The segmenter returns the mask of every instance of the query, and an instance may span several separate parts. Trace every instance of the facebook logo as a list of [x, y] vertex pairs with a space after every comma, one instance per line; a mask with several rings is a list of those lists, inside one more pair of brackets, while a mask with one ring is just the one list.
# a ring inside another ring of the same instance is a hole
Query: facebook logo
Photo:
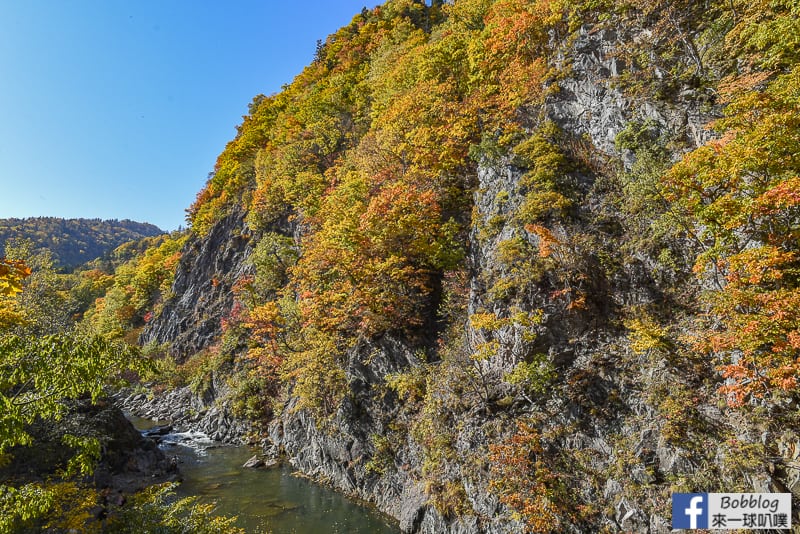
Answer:
[[791, 504], [792, 494], [788, 493], [674, 493], [672, 497], [672, 525], [674, 529], [704, 529], [708, 528], [721, 529], [791, 529], [792, 508]]
[[674, 493], [672, 496], [672, 529], [703, 529], [708, 528], [709, 508], [708, 494], [702, 493]]

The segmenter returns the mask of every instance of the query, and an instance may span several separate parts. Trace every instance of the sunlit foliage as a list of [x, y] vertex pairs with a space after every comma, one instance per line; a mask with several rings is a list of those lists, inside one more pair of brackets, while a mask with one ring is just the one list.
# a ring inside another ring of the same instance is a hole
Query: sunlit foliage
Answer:
[[[188, 236], [179, 232], [171, 235], [147, 238], [150, 246], [140, 253], [133, 251], [133, 257], [116, 267], [112, 276], [94, 270], [81, 273], [83, 280], [76, 286], [75, 291], [92, 291], [92, 286], [99, 285], [106, 288], [104, 293], [94, 301], [85, 314], [85, 323], [95, 332], [110, 338], [119, 338], [132, 328], [141, 327], [147, 318], [152, 315], [159, 305], [169, 293], [182, 248]], [[128, 255], [124, 250], [117, 250], [122, 256]]]
[[727, 109], [726, 117], [716, 124], [723, 137], [695, 150], [667, 174], [664, 186], [676, 217], [690, 221], [695, 229], [693, 236], [700, 251], [694, 269], [711, 287], [706, 296], [710, 317], [717, 319], [697, 342], [697, 348], [727, 355], [721, 371], [732, 382], [724, 387], [732, 404], [739, 405], [750, 395], [761, 399], [779, 391], [796, 389], [800, 369], [798, 335], [800, 292], [798, 281], [798, 254], [800, 243], [800, 199], [798, 192], [800, 169], [800, 142], [797, 104], [800, 93], [800, 70], [796, 68], [770, 82], [764, 91], [747, 91], [736, 96]]
[[[534, 405], [551, 392], [561, 372], [543, 347], [532, 348], [538, 334], [548, 328], [574, 330], [574, 325], [547, 325], [543, 312], [529, 311], [544, 302], [550, 319], [598, 312], [575, 323], [605, 322], [622, 333], [630, 357], [695, 370], [712, 361], [710, 376], [695, 377], [653, 402], [661, 417], [674, 420], [659, 430], [669, 443], [689, 436], [673, 421], [696, 411], [698, 382], [704, 380], [734, 407], [768, 403], [796, 394], [800, 369], [800, 242], [800, 148], [798, 44], [800, 9], [796, 0], [669, 2], [658, 0], [458, 0], [448, 3], [394, 0], [360, 14], [319, 45], [314, 62], [277, 95], [257, 97], [188, 214], [194, 234], [205, 235], [233, 205], [242, 205], [257, 243], [251, 258], [253, 272], [234, 285], [235, 305], [223, 322], [224, 336], [241, 340], [242, 411], [267, 419], [283, 399], [288, 410], [310, 410], [319, 424], [335, 416], [348, 392], [346, 370], [359, 342], [399, 335], [432, 359], [394, 379], [395, 391], [415, 407], [409, 434], [423, 450], [421, 477], [435, 508], [448, 517], [470, 512], [465, 487], [451, 467], [459, 463], [453, 426], [470, 409], [487, 411]], [[630, 122], [617, 137], [618, 168], [594, 164], [590, 136], [563, 130], [547, 115], [549, 98], [559, 95], [559, 82], [570, 75], [571, 39], [603, 30], [613, 32], [615, 69], [606, 87], [631, 98]], [[516, 432], [489, 448], [490, 489], [533, 531], [558, 530], [569, 517], [556, 467], [547, 463], [539, 428], [521, 423]], [[87, 296], [102, 287], [110, 288], [87, 316], [96, 329], [113, 337], [140, 326], [167, 293], [182, 242], [173, 238], [118, 268], [112, 284], [97, 273], [87, 274], [81, 289]], [[640, 266], [644, 276], [672, 277], [685, 299], [683, 312], [695, 318], [677, 329], [663, 309], [632, 305], [594, 290], [633, 279]], [[511, 169], [518, 180], [495, 195], [497, 213], [468, 216], [479, 191], [478, 168]], [[472, 268], [486, 275], [469, 288], [488, 308], [447, 312], [447, 281]], [[651, 116], [672, 116], [674, 104], [695, 116], [717, 115], [714, 132], [670, 132]], [[621, 212], [597, 216], [605, 188], [614, 191]], [[375, 438], [376, 449], [384, 455], [393, 448], [387, 436]], [[490, 259], [473, 256], [477, 244], [494, 253]], [[373, 470], [391, 469], [392, 462], [372, 460]], [[589, 383], [592, 374], [580, 372], [571, 384]], [[581, 332], [568, 342], [580, 346], [587, 334]], [[618, 26], [639, 37], [630, 41]], [[601, 416], [608, 407], [591, 407]]]
[[[48, 270], [49, 264], [40, 264], [42, 272], [28, 268], [21, 260], [3, 260], [0, 280], [4, 295], [0, 296], [4, 322], [0, 327], [0, 443], [0, 462], [13, 461], [13, 447], [33, 445], [27, 429], [35, 421], [59, 421], [67, 411], [65, 401], [86, 398], [96, 401], [104, 392], [104, 386], [123, 371], [141, 369], [143, 364], [136, 349], [120, 343], [112, 343], [98, 336], [88, 337], [69, 331], [62, 325], [48, 320], [48, 315], [59, 316], [48, 305], [58, 290], [50, 285], [59, 282]], [[79, 525], [89, 515], [85, 512], [91, 505], [92, 496], [68, 483], [30, 483], [17, 487], [4, 481], [0, 487], [0, 532], [11, 532], [17, 527], [33, 521], [54, 519], [57, 525]], [[76, 451], [66, 469], [65, 476], [90, 473], [99, 457], [100, 447], [98, 440], [65, 435], [64, 446]]]
[[52, 217], [35, 217], [23, 219], [0, 219], [0, 250], [16, 241], [32, 241], [34, 252], [50, 251], [58, 269], [72, 269], [95, 258], [108, 254], [115, 248], [126, 242], [161, 234], [161, 230], [154, 225], [126, 220], [74, 219], [64, 219]]

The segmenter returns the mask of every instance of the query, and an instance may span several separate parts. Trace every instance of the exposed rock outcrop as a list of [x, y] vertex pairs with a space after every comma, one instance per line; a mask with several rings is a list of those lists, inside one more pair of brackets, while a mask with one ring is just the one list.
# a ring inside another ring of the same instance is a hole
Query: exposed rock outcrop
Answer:
[[[479, 510], [485, 519], [473, 516], [452, 520], [442, 516], [431, 503], [419, 473], [424, 458], [419, 446], [410, 439], [392, 451], [390, 463], [377, 469], [368, 461], [376, 457], [375, 436], [385, 435], [398, 414], [399, 402], [395, 395], [384, 386], [387, 375], [419, 364], [407, 346], [395, 339], [384, 338], [373, 343], [364, 343], [349, 352], [347, 374], [352, 394], [329, 423], [320, 428], [319, 423], [305, 411], [295, 412], [293, 401], [286, 406], [283, 415], [269, 427], [270, 447], [278, 447], [296, 469], [347, 494], [374, 504], [383, 512], [395, 518], [403, 532], [435, 533], [440, 532], [466, 533], [470, 532], [507, 533], [519, 532], [521, 527], [519, 523], [493, 519], [499, 507], [498, 499], [485, 491], [485, 482], [472, 481], [468, 497], [475, 510]], [[465, 421], [464, 438], [458, 445], [467, 454], [476, 444], [467, 436], [476, 434], [479, 420]]]
[[[285, 455], [300, 472], [374, 505], [397, 520], [403, 532], [507, 533], [524, 530], [490, 484], [489, 445], [514, 434], [516, 420], [538, 417], [537, 466], [565, 477], [576, 502], [593, 503], [592, 519], [564, 519], [564, 532], [588, 530], [669, 532], [669, 511], [658, 505], [670, 481], [699, 471], [690, 451], [656, 422], [663, 419], [656, 387], [671, 388], [667, 359], [631, 351], [623, 310], [667, 303], [673, 283], [644, 251], [622, 254], [613, 247], [623, 240], [624, 222], [607, 197], [599, 170], [611, 158], [630, 170], [634, 155], [616, 148], [617, 136], [632, 122], [645, 123], [676, 141], [681, 150], [697, 146], [712, 136], [704, 127], [718, 110], [697, 90], [686, 86], [668, 101], [623, 93], [618, 78], [629, 68], [616, 52], [622, 42], [643, 37], [626, 35], [625, 29], [586, 25], [578, 30], [553, 63], [564, 70], [543, 105], [520, 123], [553, 122], [564, 136], [566, 156], [578, 164], [560, 176], [573, 198], [569, 215], [548, 222], [553, 243], [567, 243], [556, 267], [539, 269], [515, 298], [513, 312], [538, 314], [527, 332], [508, 322], [491, 332], [497, 353], [476, 363], [471, 348], [489, 335], [464, 323], [463, 366], [474, 365], [459, 376], [496, 384], [475, 395], [481, 402], [459, 403], [460, 391], [446, 393], [454, 399], [447, 423], [447, 453], [431, 459], [437, 444], [424, 443], [408, 429], [423, 418], [442, 414], [409, 414], [396, 392], [387, 386], [387, 376], [421, 366], [415, 352], [421, 343], [386, 334], [376, 339], [359, 339], [342, 358], [348, 389], [336, 413], [324, 421], [299, 408], [292, 395], [269, 425], [264, 445], [267, 456]], [[210, 346], [219, 336], [221, 322], [233, 305], [232, 285], [252, 269], [246, 261], [252, 251], [242, 211], [234, 211], [216, 224], [205, 238], [192, 238], [183, 253], [171, 298], [142, 334], [142, 342], [170, 343], [170, 352], [180, 360]], [[503, 259], [503, 246], [514, 240], [522, 242], [529, 260], [545, 239], [515, 218], [528, 192], [522, 182], [525, 172], [510, 154], [482, 160], [477, 171], [468, 253], [467, 311], [507, 318], [512, 312], [509, 298], [492, 295], [493, 286], [515, 269]], [[216, 383], [202, 395], [183, 388], [155, 397], [135, 394], [121, 404], [137, 414], [199, 430], [220, 441], [239, 441], [249, 428], [233, 419], [225, 404], [224, 387]], [[513, 394], [507, 376], [521, 363], [527, 363], [539, 356], [555, 377], [535, 394]], [[691, 409], [710, 431], [726, 423], [722, 411], [714, 404], [690, 397]], [[778, 476], [752, 475], [750, 485], [760, 491], [779, 487]], [[454, 511], [434, 498], [436, 491], [465, 506]], [[437, 489], [432, 469], [452, 487]], [[429, 373], [436, 374], [442, 361], [425, 362]], [[296, 226], [292, 232], [297, 242], [303, 228]], [[795, 444], [787, 442], [781, 449], [789, 451]], [[692, 391], [708, 385], [691, 383]]]
[[39, 480], [53, 475], [65, 468], [74, 451], [64, 445], [63, 438], [66, 434], [81, 437], [97, 438], [101, 445], [101, 457], [91, 477], [91, 481], [97, 489], [109, 489], [128, 493], [137, 491], [155, 483], [175, 480], [178, 476], [177, 469], [156, 445], [154, 441], [143, 437], [125, 417], [119, 408], [106, 403], [94, 405], [84, 401], [72, 405], [62, 420], [55, 423], [51, 421], [34, 423], [29, 429], [34, 445], [17, 447], [11, 450], [13, 461], [0, 468], [0, 478], [27, 481]]
[[[269, 427], [266, 453], [285, 455], [297, 470], [355, 497], [376, 504], [380, 510], [397, 519], [403, 532], [500, 533], [520, 532], [522, 525], [510, 519], [497, 497], [488, 490], [487, 472], [478, 470], [460, 474], [459, 464], [444, 462], [444, 467], [463, 489], [472, 512], [457, 518], [447, 517], [434, 507], [420, 474], [425, 460], [421, 448], [409, 437], [392, 451], [391, 464], [377, 470], [371, 462], [378, 455], [373, 437], [386, 435], [401, 409], [397, 396], [385, 386], [386, 376], [419, 365], [408, 342], [389, 337], [359, 343], [347, 353], [348, 396], [331, 420], [323, 424], [290, 400]], [[545, 312], [538, 344], [521, 349], [522, 336], [509, 326], [496, 335], [509, 350], [489, 363], [497, 377], [509, 371], [530, 350], [545, 351], [563, 379], [577, 381], [585, 387], [581, 396], [555, 395], [547, 408], [554, 416], [551, 426], [575, 427], [576, 431], [556, 445], [595, 458], [587, 468], [603, 471], [615, 460], [612, 436], [617, 434], [624, 419], [609, 412], [611, 402], [617, 414], [636, 412], [646, 417], [649, 409], [638, 390], [610, 364], [605, 354], [618, 349], [620, 333], [608, 323], [616, 304], [635, 301], [647, 302], [659, 298], [660, 290], [646, 270], [632, 266], [623, 277], [609, 281], [596, 261], [588, 257], [591, 300], [588, 311], [577, 316], [547, 297], [553, 289], [546, 282], [528, 297], [527, 307]], [[629, 121], [651, 119], [670, 132], [681, 131], [693, 142], [701, 141], [703, 117], [695, 100], [689, 99], [678, 109], [630, 99], [612, 84], [615, 77], [626, 67], [612, 54], [620, 39], [612, 30], [595, 31], [589, 26], [582, 28], [564, 57], [574, 58], [569, 75], [558, 81], [560, 89], [548, 97], [544, 112], [569, 136], [588, 139], [600, 157], [617, 155], [614, 140]], [[173, 288], [174, 297], [166, 303], [163, 314], [148, 325], [141, 337], [143, 342], [169, 343], [171, 352], [180, 359], [209, 346], [220, 334], [220, 322], [233, 304], [231, 286], [239, 276], [250, 273], [246, 260], [251, 250], [241, 212], [234, 212], [217, 223], [206, 238], [193, 238], [185, 247]], [[493, 307], [484, 298], [493, 277], [499, 276], [498, 244], [518, 234], [536, 244], [537, 237], [505, 223], [489, 238], [479, 236], [479, 227], [498, 215], [510, 221], [523, 196], [519, 183], [522, 172], [506, 159], [480, 165], [471, 246], [470, 312]], [[203, 431], [216, 440], [239, 441], [246, 427], [230, 418], [224, 407], [215, 406], [216, 393], [197, 395], [183, 388], [151, 398], [141, 395], [126, 398], [121, 404], [136, 414]], [[610, 477], [599, 495], [588, 480], [584, 490], [593, 498], [616, 503], [616, 512], [603, 521], [609, 529], [668, 531], [668, 521], [662, 516], [646, 514], [620, 491], [620, 483]], [[493, 417], [487, 412], [464, 413], [453, 449], [463, 459], [487, 444], [484, 427]], [[665, 471], [682, 461], [680, 453], [659, 442], [658, 432], [643, 432], [638, 449], [652, 451]], [[591, 197], [593, 176], [577, 173], [570, 178], [587, 201], [581, 209], [590, 220], [599, 200]]]
[[160, 314], [147, 324], [140, 337], [140, 343], [144, 345], [151, 343], [160, 344], [168, 343], [170, 354], [178, 360], [182, 360], [206, 348], [219, 338], [222, 326], [222, 319], [229, 314], [233, 303], [232, 285], [242, 277], [251, 273], [251, 267], [246, 260], [252, 251], [250, 243], [252, 236], [244, 220], [245, 215], [242, 209], [234, 209], [213, 227], [208, 235], [201, 237], [194, 235], [189, 239], [184, 247], [172, 287], [172, 297], [167, 299]]
[[202, 432], [215, 441], [240, 444], [245, 443], [252, 430], [251, 425], [244, 421], [238, 420], [231, 415], [229, 406], [224, 400], [226, 389], [224, 385], [217, 384], [218, 389], [212, 386], [202, 394], [197, 394], [188, 386], [179, 388], [160, 394], [135, 393], [129, 390], [124, 390], [115, 394], [114, 399], [119, 407], [137, 416], [158, 421], [167, 421], [178, 431], [194, 430]]

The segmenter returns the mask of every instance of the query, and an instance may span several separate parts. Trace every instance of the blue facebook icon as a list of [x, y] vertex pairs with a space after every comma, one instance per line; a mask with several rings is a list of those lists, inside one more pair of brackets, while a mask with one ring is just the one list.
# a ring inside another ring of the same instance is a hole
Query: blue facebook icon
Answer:
[[672, 495], [672, 529], [699, 529], [708, 528], [708, 494], [702, 493], [676, 493]]

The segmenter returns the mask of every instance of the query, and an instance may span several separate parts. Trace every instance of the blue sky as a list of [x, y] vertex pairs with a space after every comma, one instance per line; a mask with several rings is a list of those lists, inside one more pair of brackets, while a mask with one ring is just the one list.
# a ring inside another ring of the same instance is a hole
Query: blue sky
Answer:
[[308, 0], [298, 2], [238, 0], [0, 0], [0, 218], [42, 216], [132, 219], [155, 224], [168, 231], [184, 224], [185, 212], [213, 168], [217, 156], [232, 137], [253, 96], [276, 93], [312, 60], [317, 42], [349, 22], [364, 7], [373, 7], [378, 1]]

